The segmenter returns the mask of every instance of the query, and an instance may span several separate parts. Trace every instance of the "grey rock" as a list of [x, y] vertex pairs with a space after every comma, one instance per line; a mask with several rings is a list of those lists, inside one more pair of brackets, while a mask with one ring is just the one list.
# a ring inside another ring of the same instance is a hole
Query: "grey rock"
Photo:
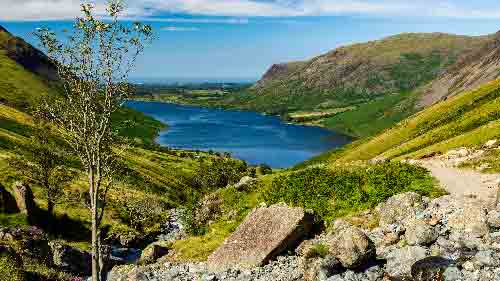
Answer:
[[442, 257], [436, 256], [430, 256], [418, 261], [413, 264], [411, 268], [411, 272], [412, 280], [417, 281], [442, 280], [444, 277], [444, 273], [447, 268], [454, 265], [453, 261]]
[[459, 208], [455, 209], [448, 217], [448, 226], [452, 232], [463, 232], [468, 233], [481, 237], [487, 234], [489, 231], [487, 215], [486, 210], [481, 203], [474, 199], [468, 198], [470, 199], [465, 198], [462, 203], [463, 205]]
[[28, 185], [18, 181], [13, 184], [12, 189], [14, 193], [14, 197], [18, 208], [20, 212], [27, 215], [29, 220], [33, 221], [34, 216], [36, 215], [36, 206], [31, 188]]
[[411, 271], [413, 264], [419, 260], [421, 260], [430, 255], [429, 250], [425, 248], [418, 246], [407, 246], [402, 248], [394, 250], [387, 255], [387, 263], [385, 269], [389, 276], [393, 278], [400, 279], [411, 278]]
[[458, 281], [463, 280], [463, 275], [459, 269], [457, 267], [453, 266], [452, 267], [448, 267], [445, 271], [443, 275], [444, 279], [444, 281]]
[[335, 257], [331, 256], [328, 256], [324, 258], [306, 259], [303, 261], [304, 267], [304, 280], [309, 281], [316, 281], [325, 280], [337, 273], [341, 270], [341, 265], [339, 261]]
[[65, 244], [61, 243], [57, 241], [51, 241], [49, 244], [51, 248], [53, 255], [53, 261], [54, 265], [64, 271], [69, 272], [76, 274], [86, 275], [90, 275], [91, 271], [91, 257], [90, 253], [83, 251]]
[[164, 243], [158, 242], [154, 242], [146, 247], [142, 252], [139, 261], [139, 263], [144, 264], [153, 263], [155, 262], [161, 257], [168, 254], [169, 250], [169, 246]]
[[375, 257], [375, 247], [373, 243], [362, 230], [349, 224], [339, 220], [335, 224], [329, 236], [325, 238], [325, 242], [329, 247], [330, 253], [339, 260], [342, 265], [347, 268], [355, 268]]
[[475, 255], [473, 260], [475, 264], [479, 267], [496, 267], [500, 266], [500, 260], [497, 253], [496, 253], [492, 250], [487, 250], [483, 251], [480, 251]]
[[380, 204], [376, 209], [380, 216], [380, 225], [383, 226], [395, 223], [402, 223], [408, 219], [414, 219], [418, 213], [424, 210], [426, 206], [419, 194], [411, 192], [408, 192], [393, 196], [386, 201]]
[[245, 176], [241, 178], [239, 182], [234, 185], [234, 187], [238, 190], [248, 190], [250, 186], [256, 182], [257, 180], [249, 176]]
[[410, 222], [412, 223], [407, 223], [406, 227], [405, 238], [409, 245], [427, 245], [431, 244], [436, 241], [439, 235], [433, 226], [431, 226], [420, 220], [414, 220]]
[[487, 218], [489, 226], [493, 228], [498, 229], [500, 228], [500, 211], [496, 210], [492, 210], [488, 212], [488, 218]]
[[277, 255], [289, 249], [294, 250], [297, 245], [310, 233], [314, 220], [314, 216], [310, 213], [305, 211], [301, 208], [291, 208], [284, 204], [278, 204], [265, 208], [258, 208], [251, 212], [243, 222], [229, 238], [227, 238], [221, 246], [208, 257], [208, 266], [214, 271], [221, 271], [225, 269], [237, 266], [245, 268], [263, 265], [274, 258]]

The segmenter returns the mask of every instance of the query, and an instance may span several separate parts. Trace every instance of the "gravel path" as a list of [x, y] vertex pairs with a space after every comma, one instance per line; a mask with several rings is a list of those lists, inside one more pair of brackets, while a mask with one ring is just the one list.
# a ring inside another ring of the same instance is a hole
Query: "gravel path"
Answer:
[[443, 188], [453, 195], [462, 196], [474, 196], [488, 203], [494, 203], [496, 198], [497, 187], [500, 182], [500, 174], [485, 174], [469, 169], [462, 169], [455, 167], [446, 160], [438, 159], [432, 159], [428, 160], [417, 161], [420, 165], [428, 169], [436, 179], [438, 179]]

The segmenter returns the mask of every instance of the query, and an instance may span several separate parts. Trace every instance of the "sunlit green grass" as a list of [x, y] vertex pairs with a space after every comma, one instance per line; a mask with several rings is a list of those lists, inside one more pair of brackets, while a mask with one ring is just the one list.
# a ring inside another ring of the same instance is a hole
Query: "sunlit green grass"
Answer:
[[332, 156], [332, 160], [344, 162], [358, 160], [367, 160], [380, 155], [388, 158], [403, 157], [408, 155], [416, 156], [435, 151], [442, 151], [461, 146], [476, 146], [500, 135], [498, 127], [498, 119], [500, 119], [500, 80], [495, 80], [475, 90], [463, 93], [428, 108], [401, 122], [391, 129], [371, 139], [365, 140], [351, 146], [343, 153]]

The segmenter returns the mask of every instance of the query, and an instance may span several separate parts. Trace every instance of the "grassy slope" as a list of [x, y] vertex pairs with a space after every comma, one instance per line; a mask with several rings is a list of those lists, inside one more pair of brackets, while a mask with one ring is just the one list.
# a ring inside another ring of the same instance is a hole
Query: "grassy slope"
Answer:
[[[120, 177], [117, 185], [110, 193], [111, 201], [119, 199], [124, 196], [146, 197], [150, 196], [158, 198], [165, 203], [171, 206], [178, 204], [182, 191], [188, 188], [182, 180], [191, 174], [198, 163], [191, 157], [179, 157], [175, 151], [170, 152], [154, 151], [138, 147], [129, 147], [122, 155], [123, 161], [130, 170], [128, 174]], [[16, 179], [15, 172], [8, 167], [8, 158], [18, 152], [14, 149], [28, 143], [32, 122], [31, 116], [21, 111], [4, 105], [0, 105], [0, 168], [3, 172], [0, 176], [0, 182], [8, 187]], [[81, 221], [85, 224], [89, 223], [88, 211], [82, 204], [61, 204], [55, 209], [60, 215], [67, 214], [72, 219]], [[124, 228], [114, 209], [110, 208], [106, 223]], [[80, 179], [66, 190], [73, 192], [84, 191], [86, 187], [83, 173]], [[38, 203], [43, 209], [47, 206], [40, 189], [34, 185], [34, 192]], [[13, 224], [20, 221], [18, 216], [13, 215], [11, 219]], [[7, 223], [8, 218], [4, 217], [4, 222]], [[185, 152], [186, 156], [190, 154]]]
[[342, 152], [334, 154], [331, 159], [343, 162], [357, 160], [367, 160], [379, 156], [387, 158], [420, 157], [433, 152], [443, 152], [451, 148], [463, 146], [477, 146], [489, 140], [500, 136], [500, 80], [496, 80], [472, 91], [466, 92], [430, 107], [401, 122], [391, 129], [371, 139], [353, 144]]
[[[117, 185], [109, 194], [111, 201], [104, 223], [112, 226], [110, 231], [125, 232], [134, 232], [123, 221], [120, 215], [119, 200], [131, 196], [138, 198], [150, 198], [161, 201], [167, 206], [175, 206], [179, 203], [184, 191], [188, 188], [182, 180], [189, 177], [198, 163], [194, 158], [194, 153], [183, 152], [181, 157], [181, 152], [160, 150], [154, 143], [158, 131], [166, 127], [162, 123], [130, 109], [124, 109], [114, 116], [116, 122], [120, 122], [126, 119], [133, 121], [128, 126], [121, 129], [120, 134], [133, 140], [134, 145], [125, 151], [122, 157], [122, 161], [127, 168], [127, 172], [117, 180]], [[9, 189], [13, 181], [17, 179], [16, 173], [8, 167], [9, 157], [18, 153], [18, 149], [29, 143], [29, 139], [33, 124], [28, 108], [41, 98], [54, 91], [45, 80], [26, 69], [5, 55], [5, 51], [0, 48], [0, 171], [0, 183], [4, 185]], [[84, 207], [83, 202], [67, 202], [56, 206], [56, 213], [61, 217], [66, 215], [72, 220], [78, 222], [86, 228], [89, 224], [88, 209]], [[0, 221], [2, 225], [15, 225], [26, 224], [26, 218], [21, 215], [10, 215], [0, 214]], [[85, 184], [86, 180], [82, 172], [80, 179], [66, 189], [68, 194], [76, 194], [86, 190]], [[32, 186], [38, 204], [42, 209], [47, 207], [42, 190], [36, 186]], [[63, 238], [71, 240], [86, 241], [86, 237], [82, 237], [82, 233], [70, 233]], [[9, 38], [7, 33], [0, 32], [0, 43]]]

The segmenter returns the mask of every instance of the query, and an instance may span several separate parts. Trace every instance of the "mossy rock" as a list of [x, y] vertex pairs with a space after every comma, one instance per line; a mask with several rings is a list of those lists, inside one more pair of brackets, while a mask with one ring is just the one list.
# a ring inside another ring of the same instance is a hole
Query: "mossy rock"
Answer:
[[150, 264], [155, 262], [160, 258], [168, 254], [173, 244], [169, 242], [159, 241], [149, 245], [142, 251], [141, 256], [139, 262], [141, 264]]

